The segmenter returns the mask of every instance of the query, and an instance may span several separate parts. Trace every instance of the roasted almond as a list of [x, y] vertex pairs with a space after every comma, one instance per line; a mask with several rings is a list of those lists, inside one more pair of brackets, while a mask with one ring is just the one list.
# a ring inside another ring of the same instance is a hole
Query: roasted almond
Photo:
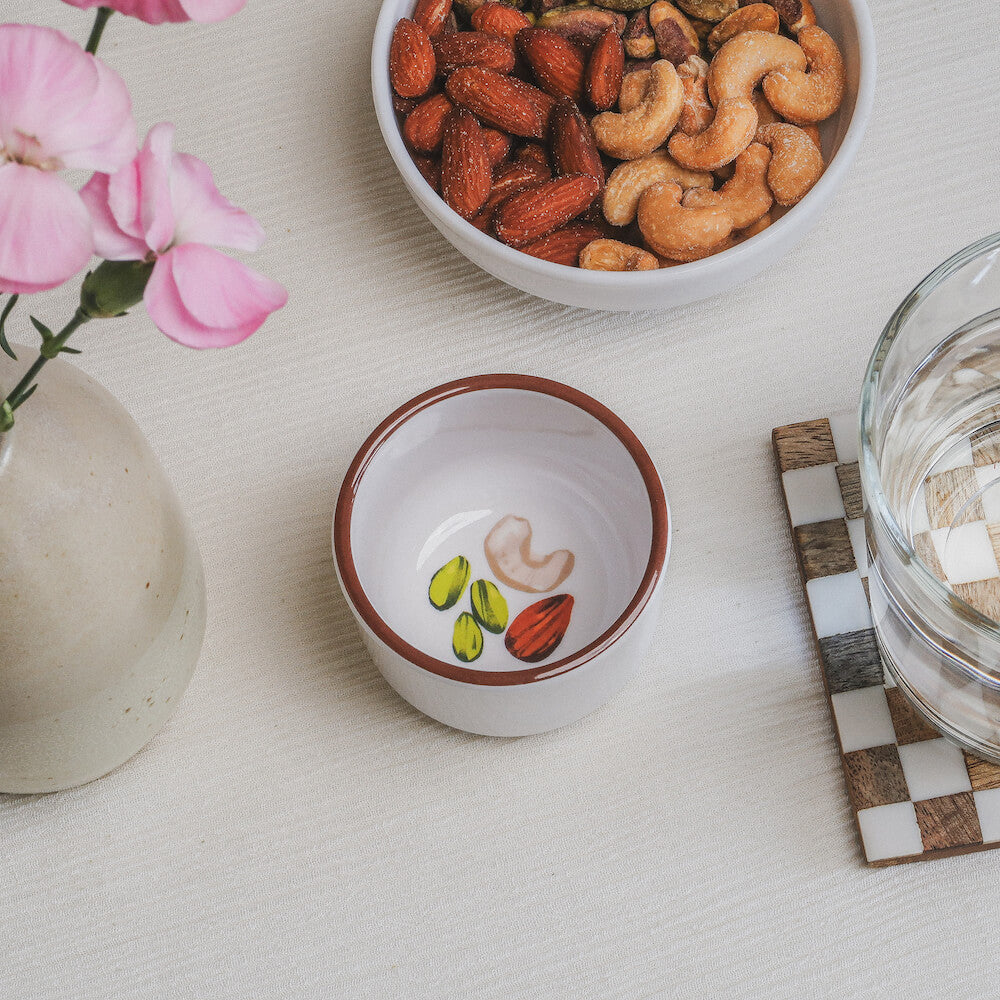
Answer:
[[534, 105], [539, 114], [543, 135], [547, 134], [550, 117], [555, 104], [556, 98], [548, 93], [532, 85], [514, 77], [510, 77], [511, 82], [522, 97]]
[[395, 92], [402, 98], [417, 98], [425, 95], [432, 85], [436, 72], [436, 61], [432, 43], [426, 31], [412, 20], [402, 19], [396, 24], [390, 45], [389, 66], [390, 81]]
[[541, 89], [554, 96], [567, 96], [579, 101], [583, 94], [585, 64], [579, 48], [554, 31], [542, 28], [525, 28], [518, 32], [516, 40], [519, 50], [529, 65]]
[[551, 171], [548, 166], [532, 161], [518, 162], [503, 164], [495, 171], [494, 180], [489, 197], [481, 210], [470, 222], [484, 232], [491, 232], [494, 215], [499, 206], [512, 195], [545, 182], [551, 178]]
[[433, 42], [438, 74], [446, 76], [461, 67], [477, 66], [494, 70], [501, 73], [508, 73], [513, 69], [515, 61], [515, 53], [513, 45], [501, 37], [476, 31], [442, 35]]
[[589, 122], [570, 98], [562, 98], [557, 103], [552, 115], [550, 130], [553, 165], [556, 173], [560, 175], [589, 174], [598, 182], [599, 190], [603, 190], [605, 181], [604, 166]]
[[392, 93], [392, 102], [394, 111], [405, 118], [420, 104], [420, 99], [408, 99], [399, 97], [399, 95]]
[[482, 129], [474, 115], [464, 109], [455, 109], [448, 114], [445, 122], [442, 149], [441, 183], [443, 200], [454, 210], [465, 218], [470, 219], [480, 211], [489, 196], [492, 185], [492, 167]]
[[502, 165], [496, 170], [492, 191], [494, 193], [513, 193], [526, 187], [538, 185], [551, 179], [552, 173], [547, 163], [543, 164], [532, 159], [519, 160], [515, 162]]
[[433, 38], [441, 33], [452, 11], [452, 0], [417, 0], [413, 15], [413, 20], [426, 31], [429, 37]]
[[486, 128], [483, 133], [491, 163], [494, 168], [503, 162], [511, 152], [512, 140], [509, 135], [492, 128]]
[[494, 219], [498, 237], [508, 245], [519, 247], [545, 236], [578, 216], [588, 209], [597, 195], [599, 188], [598, 181], [587, 173], [557, 178], [514, 195], [499, 208]]
[[443, 137], [445, 118], [453, 108], [451, 101], [443, 94], [437, 94], [423, 100], [407, 117], [403, 126], [403, 135], [410, 148], [417, 152], [430, 154], [440, 149]]
[[455, 104], [467, 109], [484, 121], [504, 132], [517, 136], [540, 138], [545, 134], [545, 125], [536, 103], [531, 96], [525, 93], [525, 88], [535, 89], [495, 71], [478, 67], [463, 67], [453, 72], [446, 82], [446, 92]]
[[618, 99], [623, 78], [625, 54], [622, 40], [619, 34], [613, 30], [609, 30], [595, 45], [587, 65], [585, 77], [585, 90], [591, 104], [597, 111], [606, 111], [613, 108]]
[[521, 252], [544, 260], [569, 266], [578, 266], [579, 256], [584, 247], [604, 236], [604, 230], [597, 224], [586, 222], [576, 222], [565, 226], [539, 239], [520, 247]]
[[530, 26], [530, 22], [524, 14], [517, 10], [504, 4], [492, 2], [486, 2], [476, 9], [471, 16], [471, 23], [476, 30], [493, 34], [504, 38], [513, 43], [517, 32], [523, 28]]
[[519, 161], [532, 161], [536, 162], [544, 167], [549, 171], [548, 176], [551, 177], [550, 161], [548, 153], [544, 146], [537, 143], [526, 143], [517, 153], [515, 158]]
[[440, 194], [441, 186], [440, 182], [441, 176], [440, 162], [436, 159], [426, 156], [418, 155], [414, 155], [413, 160], [421, 174], [434, 191]]

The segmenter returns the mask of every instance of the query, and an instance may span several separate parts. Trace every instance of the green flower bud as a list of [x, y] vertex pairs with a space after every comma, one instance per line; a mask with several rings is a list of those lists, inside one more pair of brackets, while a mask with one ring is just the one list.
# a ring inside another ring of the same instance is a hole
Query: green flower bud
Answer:
[[83, 282], [81, 292], [81, 308], [88, 318], [95, 319], [120, 316], [142, 300], [143, 294], [153, 268], [153, 263], [144, 261], [104, 261], [93, 271], [88, 273]]

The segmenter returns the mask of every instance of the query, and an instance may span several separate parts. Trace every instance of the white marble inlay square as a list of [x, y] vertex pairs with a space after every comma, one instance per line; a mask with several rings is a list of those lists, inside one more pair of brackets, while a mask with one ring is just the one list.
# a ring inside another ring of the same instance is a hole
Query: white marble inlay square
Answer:
[[861, 810], [856, 813], [867, 860], [874, 861], [923, 853], [923, 845], [912, 801], [908, 801]]
[[989, 488], [995, 484], [1000, 485], [1000, 463], [996, 463], [987, 466], [976, 468], [975, 473], [978, 489], [983, 491], [980, 497], [987, 522], [992, 524], [1000, 523], [1000, 488]]
[[953, 528], [934, 529], [931, 533], [931, 538], [948, 582], [953, 585], [1000, 577], [1000, 573], [985, 522], [978, 521]]
[[859, 422], [857, 410], [843, 412], [829, 418], [834, 444], [840, 463], [845, 464], [857, 461], [859, 456]]
[[991, 789], [973, 792], [984, 843], [1000, 842], [1000, 789]]
[[830, 697], [844, 753], [892, 744], [896, 739], [884, 687], [878, 686], [834, 694]]
[[792, 527], [845, 517], [845, 513], [835, 463], [806, 468], [789, 470], [781, 474]]
[[935, 739], [899, 747], [899, 756], [912, 801], [918, 801], [972, 790], [962, 751], [944, 739]]
[[852, 632], [872, 627], [872, 618], [859, 571], [816, 578], [807, 582], [806, 589], [815, 629], [818, 638]]
[[863, 518], [857, 518], [847, 521], [847, 528], [859, 573], [862, 578], [867, 577], [869, 567], [865, 531], [865, 522]]

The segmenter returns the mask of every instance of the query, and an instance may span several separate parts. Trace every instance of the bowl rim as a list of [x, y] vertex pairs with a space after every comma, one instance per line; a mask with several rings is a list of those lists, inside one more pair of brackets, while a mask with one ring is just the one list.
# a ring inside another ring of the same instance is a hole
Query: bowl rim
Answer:
[[779, 254], [787, 239], [792, 239], [814, 205], [819, 212], [836, 191], [855, 158], [863, 138], [873, 107], [877, 61], [874, 26], [867, 0], [841, 0], [841, 5], [849, 11], [857, 28], [859, 72], [856, 101], [842, 142], [821, 176], [806, 196], [763, 232], [731, 248], [701, 260], [648, 271], [622, 272], [589, 271], [532, 257], [485, 234], [448, 207], [441, 197], [431, 190], [407, 151], [393, 107], [388, 75], [388, 55], [392, 32], [398, 19], [393, 10], [400, 0], [382, 0], [373, 37], [371, 60], [372, 95], [376, 116], [386, 147], [412, 197], [437, 220], [450, 227], [456, 227], [464, 240], [471, 242], [477, 252], [495, 256], [502, 262], [544, 279], [567, 279], [574, 271], [593, 287], [622, 291], [661, 290], [733, 268], [741, 260], [777, 247]]
[[[510, 373], [469, 376], [434, 387], [409, 400], [386, 417], [363, 443], [347, 469], [338, 497], [333, 523], [333, 550], [345, 594], [364, 624], [385, 645], [418, 668], [450, 680], [485, 686], [504, 687], [537, 682], [565, 674], [600, 656], [624, 636], [648, 606], [662, 578], [668, 559], [672, 533], [669, 508], [661, 480], [651, 457], [632, 430], [606, 406], [576, 388], [541, 377]], [[378, 613], [362, 587], [351, 551], [351, 527], [354, 504], [360, 484], [370, 462], [401, 426], [418, 413], [462, 394], [494, 389], [512, 389], [540, 393], [570, 403], [604, 425], [624, 445], [642, 477], [650, 507], [652, 527], [649, 557], [640, 583], [625, 610], [607, 630], [576, 653], [553, 662], [513, 671], [490, 671], [460, 666], [431, 656], [401, 638]]]

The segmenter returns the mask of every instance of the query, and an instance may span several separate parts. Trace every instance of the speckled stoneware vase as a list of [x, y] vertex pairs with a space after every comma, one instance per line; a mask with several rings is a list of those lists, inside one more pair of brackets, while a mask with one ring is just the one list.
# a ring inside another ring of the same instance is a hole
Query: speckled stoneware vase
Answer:
[[[202, 644], [205, 622], [205, 587], [199, 553], [177, 499], [149, 445], [131, 417], [107, 390], [70, 364], [58, 359], [45, 368], [34, 396], [18, 413], [15, 428], [0, 437], [0, 792], [42, 792], [77, 786], [107, 773], [136, 753], [163, 726], [189, 682]], [[1, 374], [5, 384], [38, 356], [29, 349], [18, 349], [19, 364], [8, 363]]]

